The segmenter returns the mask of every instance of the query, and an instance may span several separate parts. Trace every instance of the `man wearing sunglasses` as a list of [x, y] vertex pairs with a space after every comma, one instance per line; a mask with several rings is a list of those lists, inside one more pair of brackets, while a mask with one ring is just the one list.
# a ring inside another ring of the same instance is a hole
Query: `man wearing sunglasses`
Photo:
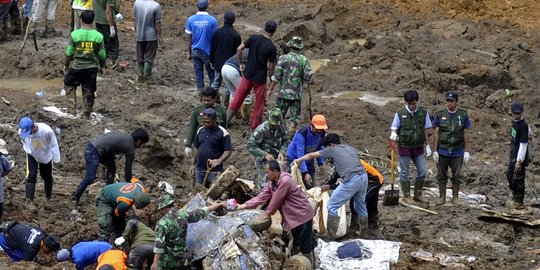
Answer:
[[434, 135], [434, 146], [433, 159], [438, 165], [438, 173], [437, 177], [440, 196], [440, 202], [436, 205], [444, 205], [446, 201], [446, 186], [448, 178], [448, 168], [452, 170], [452, 175], [450, 179], [452, 183], [452, 202], [455, 206], [459, 204], [460, 175], [462, 164], [468, 162], [470, 158], [469, 148], [469, 136], [468, 131], [471, 126], [467, 111], [457, 106], [458, 96], [457, 92], [448, 92], [446, 95], [446, 108], [440, 109], [435, 113], [433, 125], [435, 130]]

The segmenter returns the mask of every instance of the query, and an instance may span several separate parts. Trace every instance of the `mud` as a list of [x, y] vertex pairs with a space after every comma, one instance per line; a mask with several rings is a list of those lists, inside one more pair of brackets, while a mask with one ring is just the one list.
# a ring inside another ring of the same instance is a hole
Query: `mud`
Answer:
[[[517, 100], [524, 102], [526, 118], [533, 130], [540, 127], [540, 111], [538, 91], [540, 85], [539, 68], [540, 13], [534, 0], [509, 1], [433, 0], [401, 1], [382, 0], [336, 1], [241, 1], [215, 0], [210, 11], [222, 21], [224, 11], [233, 10], [237, 15], [236, 25], [244, 39], [259, 30], [267, 19], [274, 19], [280, 23], [273, 42], [282, 49], [287, 38], [297, 34], [305, 38], [305, 53], [318, 68], [314, 77], [312, 111], [326, 115], [331, 131], [342, 135], [344, 141], [373, 156], [388, 181], [390, 150], [387, 143], [393, 112], [402, 106], [401, 97], [405, 89], [416, 88], [420, 93], [420, 105], [427, 107], [431, 113], [444, 105], [444, 92], [455, 89], [460, 93], [459, 104], [469, 110], [472, 122], [471, 139], [472, 160], [463, 167], [462, 192], [488, 194], [494, 207], [503, 207], [509, 192], [504, 174], [507, 162], [510, 120], [508, 113], [511, 102]], [[84, 148], [88, 140], [107, 129], [133, 129], [142, 125], [150, 131], [151, 141], [138, 151], [133, 175], [145, 178], [157, 198], [156, 186], [158, 181], [167, 181], [174, 185], [179, 199], [185, 199], [191, 188], [188, 161], [182, 151], [190, 114], [197, 101], [192, 64], [187, 61], [182, 29], [186, 18], [197, 10], [190, 1], [160, 0], [164, 11], [164, 42], [158, 51], [152, 84], [135, 84], [135, 45], [133, 38], [132, 0], [121, 3], [125, 21], [119, 24], [121, 50], [119, 59], [129, 61], [125, 71], [120, 73], [109, 70], [99, 77], [95, 109], [104, 119], [91, 121], [61, 118], [44, 111], [43, 106], [68, 107], [60, 93], [69, 11], [65, 3], [59, 3], [59, 26], [65, 37], [38, 40], [40, 51], [36, 53], [29, 42], [22, 55], [17, 55], [21, 38], [0, 44], [0, 93], [10, 104], [0, 102], [0, 136], [6, 140], [18, 167], [4, 181], [6, 203], [3, 220], [16, 220], [38, 224], [48, 232], [59, 234], [65, 246], [97, 238], [94, 196], [103, 184], [97, 181], [82, 198], [82, 205], [76, 212], [69, 198], [84, 174]], [[437, 216], [400, 207], [380, 207], [380, 238], [403, 242], [399, 261], [393, 269], [440, 269], [438, 263], [415, 260], [410, 254], [421, 249], [435, 253], [475, 256], [477, 260], [464, 263], [462, 269], [533, 269], [538, 267], [538, 256], [524, 253], [528, 249], [539, 248], [540, 236], [537, 229], [520, 225], [479, 221], [479, 209], [446, 205], [437, 209]], [[40, 211], [33, 216], [24, 211], [25, 158], [14, 125], [23, 114], [62, 130], [58, 136], [63, 162], [54, 168], [55, 186], [53, 196], [54, 211], [43, 210], [44, 197], [42, 183], [39, 179], [36, 195]], [[235, 165], [243, 179], [255, 179], [254, 161], [245, 147], [251, 128], [236, 119], [230, 129], [235, 150], [226, 165]], [[31, 263], [11, 264], [6, 256], [0, 254], [0, 266], [12, 269], [57, 269], [73, 267], [65, 264], [56, 265], [52, 257], [43, 255], [47, 268]], [[143, 216], [143, 221], [153, 226], [158, 217], [154, 207]], [[528, 180], [538, 181], [539, 168], [536, 160], [529, 169]], [[369, 98], [360, 100], [366, 93], [385, 98], [386, 104], [371, 104]], [[430, 182], [434, 185], [436, 164], [428, 160]], [[307, 94], [303, 108], [303, 122], [308, 123]], [[535, 134], [532, 143], [534, 153], [539, 137]], [[340, 93], [352, 93], [354, 98], [341, 97]], [[42, 90], [45, 95], [40, 98], [35, 93]], [[275, 268], [281, 267], [274, 259]]]

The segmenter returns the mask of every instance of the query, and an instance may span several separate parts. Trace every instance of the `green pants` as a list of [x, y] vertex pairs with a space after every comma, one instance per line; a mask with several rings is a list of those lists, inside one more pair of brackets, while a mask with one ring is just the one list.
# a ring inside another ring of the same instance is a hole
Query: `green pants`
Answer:
[[[276, 103], [276, 107], [280, 109], [281, 110], [283, 114], [283, 118], [288, 120], [291, 123], [295, 124], [295, 125], [299, 123], [300, 119], [301, 109], [301, 100], [292, 100], [280, 98], [277, 98]], [[288, 117], [286, 116], [288, 111], [289, 111], [289, 115]]]
[[97, 219], [99, 227], [98, 235], [98, 239], [108, 242], [111, 235], [114, 231], [115, 238], [121, 236], [124, 230], [126, 223], [125, 216], [117, 217], [114, 214], [115, 206], [111, 206], [103, 196], [99, 193], [96, 197], [97, 215]]

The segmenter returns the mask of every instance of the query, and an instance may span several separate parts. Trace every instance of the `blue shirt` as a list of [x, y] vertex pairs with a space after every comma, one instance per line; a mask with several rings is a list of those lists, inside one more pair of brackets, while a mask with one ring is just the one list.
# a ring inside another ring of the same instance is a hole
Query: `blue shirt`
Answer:
[[[288, 148], [287, 153], [289, 159], [293, 160], [301, 157], [308, 153], [316, 152], [322, 149], [322, 141], [325, 135], [325, 132], [314, 134], [311, 131], [310, 126], [303, 126], [296, 132]], [[301, 172], [304, 173], [308, 172], [308, 165], [310, 168], [314, 168], [314, 163], [313, 159], [311, 160], [301, 162], [300, 167]], [[320, 157], [316, 160], [319, 165], [323, 165], [323, 159]]]
[[98, 260], [99, 255], [112, 248], [112, 245], [106, 242], [98, 241], [89, 241], [87, 242], [81, 242], [77, 244], [72, 247], [71, 252], [72, 260], [78, 270], [84, 270], [85, 267], [92, 264], [96, 264]]
[[[451, 157], [460, 157], [464, 155], [464, 148], [450, 150], [443, 148], [438, 147], [437, 152], [441, 155]], [[465, 129], [470, 129], [471, 125], [468, 115], [464, 118], [466, 119], [460, 120], [460, 125], [462, 120], [463, 122], [464, 128]], [[433, 127], [435, 128], [439, 127], [439, 119], [437, 115], [434, 116]], [[451, 118], [452, 117], [454, 116], [455, 112], [448, 112]]]
[[191, 47], [192, 50], [197, 49], [204, 51], [210, 57], [212, 38], [214, 32], [218, 27], [217, 19], [209, 14], [208, 12], [203, 12], [199, 11], [194, 15], [191, 16], [187, 19], [185, 31], [186, 33], [191, 35], [192, 40]]
[[[232, 146], [230, 136], [227, 130], [220, 126], [215, 127], [217, 128], [208, 129], [203, 126], [198, 130], [195, 138], [194, 145], [198, 150], [197, 168], [203, 171], [207, 170], [206, 164], [208, 159], [216, 159], [220, 158], [225, 151], [232, 151]], [[223, 164], [220, 165], [212, 169], [212, 171], [221, 171], [223, 167]]]

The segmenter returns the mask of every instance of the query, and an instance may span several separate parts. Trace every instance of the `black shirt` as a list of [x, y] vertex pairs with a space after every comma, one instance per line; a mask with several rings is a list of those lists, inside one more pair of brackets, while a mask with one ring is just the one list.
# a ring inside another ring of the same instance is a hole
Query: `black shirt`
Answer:
[[[232, 151], [232, 146], [230, 136], [227, 130], [220, 126], [212, 129], [208, 129], [203, 126], [198, 131], [194, 142], [194, 146], [198, 149], [198, 157], [196, 166], [200, 170], [205, 171], [207, 170], [206, 165], [207, 160], [212, 159], [219, 159], [225, 151]], [[222, 171], [224, 165], [222, 164], [211, 170], [214, 171]]]
[[126, 181], [130, 181], [132, 177], [132, 164], [134, 160], [135, 156], [135, 149], [133, 137], [127, 132], [123, 130], [119, 130], [97, 135], [90, 143], [95, 146], [101, 161], [108, 159], [115, 159], [115, 155], [120, 154], [124, 154], [126, 159], [124, 169], [125, 170], [124, 175]]
[[263, 35], [258, 34], [250, 36], [244, 43], [245, 47], [250, 49], [248, 56], [248, 60], [244, 72], [244, 77], [249, 80], [258, 83], [266, 83], [267, 77], [267, 63], [270, 62], [275, 64], [277, 60], [277, 53], [276, 48], [271, 40]]
[[[511, 137], [510, 156], [510, 161], [516, 161], [519, 149], [520, 143], [528, 143], [528, 139], [529, 129], [528, 125], [524, 119], [517, 121], [512, 121]], [[528, 154], [528, 150], [527, 148], [525, 159], [522, 164], [524, 166], [528, 165], [529, 159]]]
[[210, 56], [210, 62], [213, 64], [216, 71], [220, 72], [223, 65], [228, 58], [236, 54], [238, 46], [241, 44], [241, 37], [239, 33], [229, 24], [225, 24], [224, 26], [218, 29], [213, 33]]
[[41, 229], [32, 227], [21, 223], [16, 223], [6, 232], [2, 232], [5, 236], [6, 245], [13, 249], [20, 250], [23, 252], [25, 261], [34, 261], [40, 249], [41, 241], [46, 237], [45, 233]]

